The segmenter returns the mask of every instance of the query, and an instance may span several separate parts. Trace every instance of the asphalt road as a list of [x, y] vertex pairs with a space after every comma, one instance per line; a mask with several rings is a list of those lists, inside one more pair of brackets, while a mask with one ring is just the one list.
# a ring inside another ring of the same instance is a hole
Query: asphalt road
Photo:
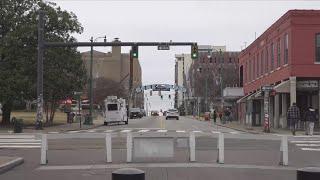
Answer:
[[[280, 137], [273, 135], [262, 135], [248, 134], [230, 129], [213, 126], [210, 122], [199, 121], [194, 119], [182, 117], [178, 120], [166, 120], [162, 117], [145, 117], [141, 119], [134, 119], [129, 121], [129, 125], [122, 125], [102, 126], [86, 132], [73, 132], [67, 135], [74, 137], [80, 137], [80, 134], [84, 135], [92, 133], [101, 134], [106, 131], [113, 133], [112, 150], [113, 163], [105, 163], [105, 143], [103, 138], [92, 138], [88, 139], [80, 138], [61, 139], [55, 138], [49, 140], [48, 161], [48, 165], [42, 166], [39, 164], [40, 160], [40, 149], [36, 148], [24, 148], [0, 149], [0, 155], [19, 156], [25, 158], [25, 163], [4, 174], [0, 175], [0, 180], [30, 179], [34, 180], [41, 179], [51, 180], [75, 179], [79, 180], [90, 179], [111, 179], [111, 172], [122, 167], [135, 167], [146, 171], [146, 179], [168, 179], [172, 180], [181, 179], [231, 179], [258, 179], [263, 180], [274, 179], [291, 180], [295, 178], [297, 168], [309, 166], [320, 166], [320, 151], [314, 150], [303, 150], [295, 144], [300, 143], [309, 142], [316, 143], [320, 142], [320, 137], [290, 137], [289, 150], [289, 166], [285, 167], [278, 165], [280, 157]], [[174, 139], [175, 144], [174, 153], [174, 157], [168, 158], [156, 158], [137, 160], [131, 163], [126, 163], [126, 132], [132, 132], [134, 136], [149, 137], [169, 137]], [[225, 164], [216, 164], [217, 154], [217, 131], [225, 133]], [[196, 135], [196, 162], [189, 163], [188, 135], [190, 131], [194, 131]]]

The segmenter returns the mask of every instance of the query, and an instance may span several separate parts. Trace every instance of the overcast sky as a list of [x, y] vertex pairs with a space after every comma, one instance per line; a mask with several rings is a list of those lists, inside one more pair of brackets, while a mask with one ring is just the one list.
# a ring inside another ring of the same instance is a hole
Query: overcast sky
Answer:
[[[180, 0], [170, 1], [161, 1], [154, 0], [134, 1], [80, 0], [50, 0], [56, 3], [64, 9], [74, 12], [77, 16], [84, 28], [84, 34], [74, 36], [80, 41], [88, 41], [92, 35], [94, 38], [106, 35], [108, 40], [118, 37], [122, 41], [195, 41], [199, 44], [222, 45], [226, 45], [228, 50], [233, 50], [240, 51], [246, 42], [248, 46], [255, 38], [255, 32], [259, 36], [273, 23], [287, 11], [291, 9], [316, 9], [320, 7], [320, 2], [312, 1], [222, 1], [184, 1]], [[139, 49], [139, 57], [142, 70], [142, 76], [143, 84], [164, 83], [174, 84], [174, 55], [181, 53], [190, 53], [190, 47], [175, 47], [168, 51], [157, 51], [155, 47], [143, 47]], [[109, 48], [97, 48], [95, 49], [107, 52]], [[81, 48], [80, 51], [86, 51], [90, 48]], [[124, 52], [128, 52], [128, 49], [123, 49]]]

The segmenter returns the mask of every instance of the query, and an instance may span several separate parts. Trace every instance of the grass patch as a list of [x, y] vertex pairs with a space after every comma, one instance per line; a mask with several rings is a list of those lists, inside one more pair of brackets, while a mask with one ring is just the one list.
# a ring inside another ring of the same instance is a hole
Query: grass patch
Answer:
[[[23, 119], [24, 125], [27, 126], [33, 126], [35, 124], [36, 116], [36, 112], [27, 112], [15, 111], [11, 113], [11, 118], [14, 117], [18, 119]], [[53, 125], [57, 125], [66, 124], [67, 122], [67, 117], [66, 113], [60, 112], [56, 112], [55, 115], [53, 122]], [[44, 114], [44, 121], [45, 123], [46, 114]]]

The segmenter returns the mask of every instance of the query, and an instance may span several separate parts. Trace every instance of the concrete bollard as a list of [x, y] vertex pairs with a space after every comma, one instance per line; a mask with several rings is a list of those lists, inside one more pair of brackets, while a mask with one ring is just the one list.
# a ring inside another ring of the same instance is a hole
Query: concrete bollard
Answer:
[[112, 173], [112, 180], [145, 180], [145, 172], [141, 170], [133, 168], [121, 168], [123, 169], [119, 169], [113, 172]]
[[194, 132], [190, 132], [189, 141], [189, 153], [190, 157], [189, 158], [190, 162], [192, 162], [196, 161], [195, 158], [195, 134]]
[[280, 160], [279, 165], [288, 166], [288, 137], [285, 135], [281, 137], [280, 153]]
[[40, 164], [42, 165], [46, 165], [48, 161], [47, 158], [48, 143], [47, 140], [47, 134], [42, 134], [41, 139], [41, 159]]
[[305, 168], [299, 169], [297, 171], [297, 178], [295, 179], [300, 180], [319, 180], [320, 178], [320, 168], [318, 167], [309, 167]]
[[112, 161], [112, 137], [111, 133], [107, 133], [105, 138], [106, 152], [106, 161], [107, 163], [111, 163]]
[[132, 140], [132, 136], [131, 132], [128, 132], [127, 135], [127, 162], [132, 162], [132, 148], [133, 144]]
[[224, 162], [224, 135], [221, 131], [221, 133], [219, 133], [218, 137], [218, 141], [217, 145], [218, 151], [217, 163], [223, 164]]

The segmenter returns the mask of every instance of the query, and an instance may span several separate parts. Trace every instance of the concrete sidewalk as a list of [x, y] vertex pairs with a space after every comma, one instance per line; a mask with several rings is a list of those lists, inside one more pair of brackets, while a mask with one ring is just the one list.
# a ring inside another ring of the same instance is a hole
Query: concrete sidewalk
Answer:
[[[269, 133], [276, 134], [283, 134], [290, 135], [292, 134], [290, 130], [288, 129], [280, 129], [282, 128], [277, 129], [271, 128], [270, 131], [272, 132], [268, 133], [265, 133], [264, 130], [263, 126], [250, 126], [242, 124], [241, 125], [238, 121], [234, 121], [223, 124], [219, 118], [218, 117], [216, 124], [218, 126], [224, 127], [248, 133], [255, 134], [271, 134]], [[205, 121], [203, 117], [200, 117], [200, 118], [196, 116], [195, 117], [191, 116], [188, 116], [188, 117], [196, 120]], [[302, 130], [296, 130], [296, 135], [304, 135], [306, 131]], [[319, 134], [318, 130], [315, 130], [314, 135]], [[210, 119], [210, 121], [213, 121], [213, 119]]]
[[4, 156], [0, 156], [0, 174], [4, 173], [17, 166], [23, 163], [24, 161], [24, 159], [20, 157], [12, 157]]
[[[101, 126], [103, 126], [104, 122], [103, 117], [99, 115], [97, 118], [93, 119], [93, 124], [91, 125], [85, 125], [83, 124], [84, 120], [82, 122], [81, 129], [80, 126], [80, 122], [75, 122], [70, 124], [66, 124], [55, 126], [43, 127], [43, 130], [36, 130], [32, 127], [28, 127], [23, 129], [23, 133], [39, 133], [58, 132], [64, 132], [76, 130], [85, 130], [95, 128]], [[2, 129], [1, 128], [0, 133], [13, 133], [13, 130], [11, 129]]]

